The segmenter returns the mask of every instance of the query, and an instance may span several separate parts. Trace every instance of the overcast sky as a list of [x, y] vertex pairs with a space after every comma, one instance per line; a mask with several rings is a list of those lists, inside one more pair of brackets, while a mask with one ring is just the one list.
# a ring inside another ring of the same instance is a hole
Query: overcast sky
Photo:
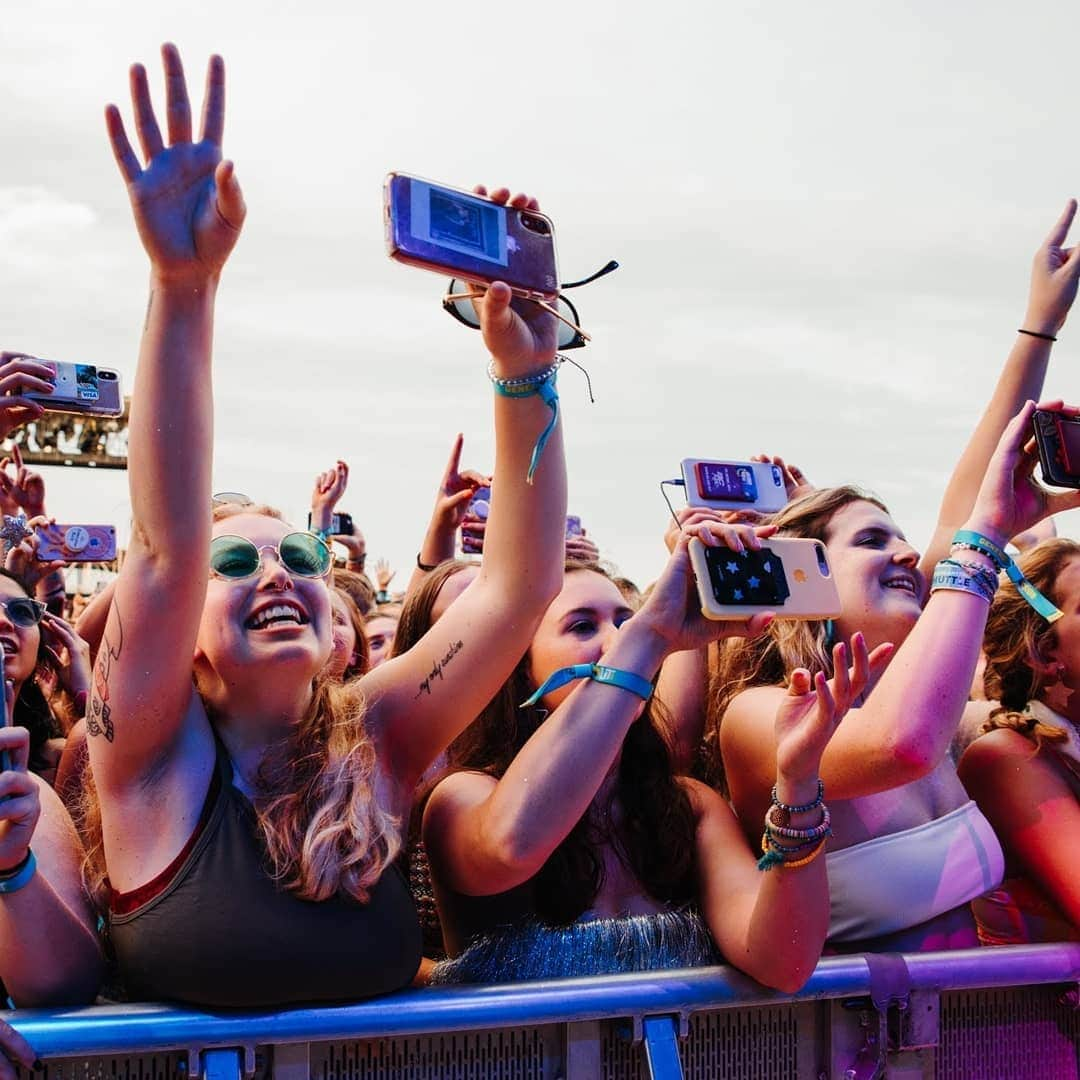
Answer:
[[[492, 461], [491, 400], [480, 339], [441, 312], [442, 279], [387, 260], [381, 230], [381, 180], [395, 169], [462, 186], [502, 183], [537, 194], [556, 225], [563, 279], [582, 277], [614, 256], [623, 269], [573, 296], [594, 343], [574, 356], [590, 368], [597, 401], [590, 406], [581, 376], [567, 368], [560, 379], [569, 451], [570, 505], [607, 556], [643, 584], [657, 574], [666, 512], [657, 488], [687, 456], [737, 458], [761, 451], [786, 455], [820, 485], [856, 481], [882, 494], [914, 544], [927, 541], [946, 478], [992, 386], [1024, 311], [1030, 258], [1069, 196], [1080, 194], [1075, 43], [1080, 17], [1076, 4], [1024, 3], [560, 3], [522, 5], [275, 3], [37, 3], [4, 3], [0, 39], [0, 347], [118, 368], [130, 385], [146, 298], [146, 263], [105, 137], [102, 106], [115, 100], [129, 117], [126, 65], [142, 59], [160, 101], [160, 42], [180, 45], [197, 107], [208, 53], [222, 52], [229, 74], [225, 153], [236, 161], [250, 215], [219, 294], [215, 358], [217, 425], [215, 485], [279, 504], [301, 521], [315, 473], [343, 456], [354, 468], [343, 504], [366, 533], [370, 558], [386, 555], [407, 579], [454, 432], [466, 433], [464, 464], [487, 471]], [[64, 520], [127, 524], [126, 474], [47, 469], [51, 511]], [[1080, 315], [1056, 347], [1047, 389], [1076, 401]]]

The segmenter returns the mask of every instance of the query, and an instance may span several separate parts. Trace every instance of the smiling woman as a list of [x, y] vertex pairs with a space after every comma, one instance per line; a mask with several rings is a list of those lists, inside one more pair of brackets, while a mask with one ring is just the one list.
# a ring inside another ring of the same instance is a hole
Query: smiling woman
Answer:
[[[525, 482], [533, 446], [551, 416], [540, 396], [494, 397], [497, 492], [493, 499], [484, 564], [471, 590], [407, 653], [344, 685], [327, 674], [335, 635], [326, 544], [313, 534], [297, 532], [266, 506], [218, 506], [211, 520], [212, 328], [217, 281], [242, 227], [245, 208], [232, 165], [220, 157], [224, 118], [224, 68], [219, 57], [210, 59], [200, 139], [195, 142], [185, 79], [177, 50], [164, 46], [168, 139], [158, 126], [142, 65], [131, 68], [131, 90], [142, 159], [133, 151], [116, 107], [107, 109], [107, 127], [151, 269], [151, 293], [135, 385], [129, 480], [134, 517], [132, 543], [115, 587], [96, 665], [87, 729], [96, 800], [91, 807], [92, 867], [105, 902], [122, 981], [131, 996], [219, 1006], [272, 1006], [305, 1001], [352, 1000], [407, 985], [420, 961], [420, 934], [415, 911], [395, 861], [417, 779], [509, 674], [559, 584], [565, 512], [565, 475], [561, 431], [556, 425], [531, 483]], [[495, 380], [545, 381], [552, 366], [556, 333], [552, 317], [514, 305], [508, 288], [496, 283], [477, 306]], [[520, 210], [537, 208], [535, 200], [498, 188], [490, 198]]]

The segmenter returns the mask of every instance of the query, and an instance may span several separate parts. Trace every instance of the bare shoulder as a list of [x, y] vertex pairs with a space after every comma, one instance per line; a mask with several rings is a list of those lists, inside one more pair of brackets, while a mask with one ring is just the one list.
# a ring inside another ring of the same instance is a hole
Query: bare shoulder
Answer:
[[463, 770], [452, 773], [440, 781], [430, 795], [424, 814], [424, 829], [444, 823], [457, 814], [478, 805], [486, 800], [496, 788], [498, 781], [488, 774], [476, 771]]
[[740, 692], [729, 704], [722, 719], [720, 731], [721, 747], [728, 747], [735, 743], [759, 740], [763, 734], [772, 735], [772, 726], [778, 707], [787, 690], [780, 686], [758, 686]]
[[963, 771], [974, 769], [997, 768], [1026, 764], [1041, 756], [1036, 743], [1019, 732], [1009, 728], [996, 728], [977, 737], [964, 752], [959, 768]]
[[736, 815], [726, 800], [716, 791], [708, 785], [689, 777], [679, 777], [678, 782], [688, 796], [696, 823], [700, 825], [706, 818], [714, 819], [718, 816], [722, 821], [729, 821], [736, 829]]

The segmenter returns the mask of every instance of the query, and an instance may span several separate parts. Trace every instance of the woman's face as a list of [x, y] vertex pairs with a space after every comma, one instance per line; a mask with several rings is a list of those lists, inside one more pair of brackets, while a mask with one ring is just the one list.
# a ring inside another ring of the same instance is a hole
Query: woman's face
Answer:
[[926, 595], [926, 582], [917, 568], [919, 553], [910, 545], [889, 514], [872, 503], [857, 500], [834, 513], [827, 530], [826, 547], [841, 603], [841, 616], [834, 621], [838, 638], [846, 641], [857, 631], [862, 631], [870, 648], [889, 640], [898, 645], [904, 640], [920, 614]]
[[260, 570], [253, 576], [238, 581], [210, 576], [196, 646], [196, 664], [207, 663], [228, 686], [238, 678], [265, 677], [270, 673], [283, 675], [291, 683], [295, 680], [310, 680], [326, 665], [332, 649], [331, 595], [325, 578], [307, 578], [291, 574], [279, 560], [276, 549], [283, 536], [295, 530], [285, 522], [259, 514], [237, 514], [215, 523], [212, 536], [237, 535], [249, 540], [262, 550]]
[[332, 653], [327, 668], [328, 675], [335, 680], [342, 679], [347, 669], [357, 662], [356, 643], [356, 634], [346, 602], [336, 590], [331, 590], [332, 620]]
[[1055, 579], [1053, 593], [1063, 616], [1053, 624], [1055, 645], [1042, 651], [1049, 668], [1045, 681], [1047, 685], [1042, 695], [1048, 705], [1063, 714], [1074, 716], [1080, 704], [1075, 692], [1080, 686], [1080, 557], [1073, 557], [1065, 563]]
[[[577, 664], [596, 663], [611, 645], [618, 630], [633, 613], [616, 586], [601, 574], [586, 569], [566, 573], [562, 590], [546, 611], [529, 650], [529, 678], [534, 689], [556, 670]], [[576, 684], [572, 683], [544, 696], [542, 706], [550, 711], [569, 695]]]
[[375, 615], [365, 620], [364, 629], [369, 648], [369, 671], [375, 668], [389, 657], [394, 643], [394, 639], [397, 627], [397, 619], [384, 615]]
[[[4, 677], [14, 682], [17, 694], [23, 683], [32, 676], [37, 666], [40, 641], [40, 627], [36, 625], [24, 627], [15, 624], [4, 607], [0, 606], [0, 642], [4, 655]], [[25, 599], [27, 594], [16, 582], [0, 576], [0, 603], [16, 598]]]

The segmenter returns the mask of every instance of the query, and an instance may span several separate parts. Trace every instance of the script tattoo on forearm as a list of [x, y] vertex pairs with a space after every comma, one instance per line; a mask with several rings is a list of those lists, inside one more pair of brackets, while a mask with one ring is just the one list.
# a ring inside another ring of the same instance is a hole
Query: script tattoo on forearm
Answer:
[[421, 682], [415, 699], [426, 693], [430, 696], [432, 692], [432, 680], [443, 678], [443, 671], [445, 667], [463, 648], [463, 642], [459, 640], [449, 646], [444, 656], [435, 662], [427, 677]]
[[146, 313], [144, 321], [144, 334], [146, 333], [149, 327], [150, 318], [154, 297], [154, 291], [151, 289], [148, 299]]
[[94, 683], [87, 716], [87, 732], [89, 736], [104, 735], [106, 741], [113, 743], [115, 735], [114, 725], [111, 719], [111, 711], [108, 680], [114, 663], [119, 659], [122, 650], [123, 634], [119, 611], [114, 602], [112, 610], [115, 615], [115, 646], [108, 634], [103, 637], [94, 674]]

